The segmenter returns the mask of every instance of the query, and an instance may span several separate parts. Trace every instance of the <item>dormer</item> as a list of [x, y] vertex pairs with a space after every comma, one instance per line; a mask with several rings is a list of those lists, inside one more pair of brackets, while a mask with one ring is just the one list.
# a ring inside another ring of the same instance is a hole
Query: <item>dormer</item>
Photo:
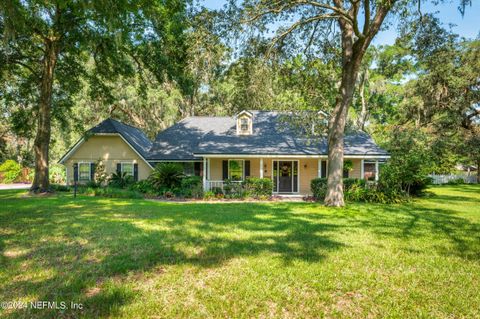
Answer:
[[253, 131], [253, 125], [252, 121], [253, 119], [253, 115], [252, 113], [245, 110], [242, 110], [236, 117], [236, 121], [237, 135], [251, 135]]

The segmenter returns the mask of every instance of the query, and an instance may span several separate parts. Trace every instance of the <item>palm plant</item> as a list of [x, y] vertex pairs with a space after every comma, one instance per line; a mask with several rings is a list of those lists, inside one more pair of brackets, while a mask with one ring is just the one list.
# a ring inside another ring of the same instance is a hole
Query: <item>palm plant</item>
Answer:
[[159, 163], [155, 168], [149, 177], [149, 180], [153, 187], [157, 189], [165, 188], [172, 189], [179, 186], [184, 175], [182, 166], [174, 163]]
[[120, 188], [124, 188], [133, 183], [133, 177], [125, 172], [115, 172], [117, 173], [112, 173], [112, 174], [109, 180], [109, 186], [111, 186]]

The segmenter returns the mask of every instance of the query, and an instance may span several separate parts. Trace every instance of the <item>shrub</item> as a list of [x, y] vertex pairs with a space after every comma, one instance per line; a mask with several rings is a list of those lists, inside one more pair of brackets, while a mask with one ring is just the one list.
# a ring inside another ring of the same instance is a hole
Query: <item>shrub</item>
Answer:
[[464, 184], [464, 179], [462, 178], [455, 178], [457, 179], [450, 180], [445, 184], [452, 185], [459, 185]]
[[151, 184], [149, 180], [142, 180], [132, 184], [129, 186], [129, 190], [140, 192], [140, 193], [152, 195], [157, 193], [155, 189]]
[[246, 193], [249, 197], [258, 198], [264, 199], [269, 197], [272, 195], [273, 187], [273, 183], [271, 179], [265, 178], [250, 177], [245, 180], [244, 185]]
[[15, 161], [13, 160], [7, 160], [2, 164], [0, 166], [0, 172], [3, 177], [2, 178], [2, 182], [5, 183], [12, 183], [16, 181], [21, 177], [22, 169], [21, 165]]
[[215, 193], [212, 191], [206, 191], [203, 196], [203, 199], [206, 200], [210, 200], [215, 198]]
[[108, 183], [109, 186], [120, 188], [125, 188], [133, 184], [133, 177], [129, 175], [128, 176], [126, 172], [116, 172], [111, 175], [111, 176]]
[[366, 184], [366, 182], [364, 179], [350, 178], [344, 178], [343, 180], [344, 192], [348, 192], [353, 187], [357, 187], [359, 186], [364, 188]]
[[105, 166], [101, 160], [98, 160], [95, 164], [94, 179], [97, 184], [101, 186], [105, 186], [109, 178], [108, 177]]
[[325, 198], [327, 190], [327, 179], [325, 178], [316, 178], [311, 180], [311, 191], [313, 195], [314, 198], [318, 201], [323, 201]]
[[113, 187], [100, 187], [102, 188], [97, 188], [93, 190], [93, 195], [98, 196], [112, 198], [118, 198], [139, 199], [143, 198], [143, 196], [140, 192], [130, 190], [117, 188]]
[[[343, 178], [344, 190], [344, 197], [346, 201], [355, 202], [366, 202], [389, 203], [397, 203], [405, 200], [405, 194], [394, 189], [383, 188], [380, 184], [367, 184], [365, 180], [352, 178]], [[325, 199], [327, 188], [327, 178], [316, 178], [311, 181], [311, 190], [314, 198], [318, 201], [322, 201]]]
[[62, 165], [58, 164], [54, 164], [49, 166], [49, 177], [50, 183], [57, 184], [65, 184], [66, 182], [66, 174], [65, 167]]
[[203, 196], [203, 190], [202, 181], [201, 177], [197, 176], [187, 176], [181, 180], [181, 184], [180, 188], [181, 192], [181, 195], [185, 197], [198, 198], [202, 198]]
[[57, 184], [50, 184], [50, 186], [53, 191], [60, 192], [67, 192], [71, 191], [71, 187], [65, 185]]
[[245, 198], [246, 194], [244, 187], [241, 182], [236, 182], [229, 179], [228, 179], [224, 181], [224, 185], [223, 190], [224, 190], [225, 198], [236, 199], [241, 199]]
[[222, 194], [223, 196], [223, 191], [221, 187], [212, 187], [211, 191], [216, 195]]
[[182, 179], [184, 176], [183, 171], [183, 167], [175, 163], [159, 163], [155, 168], [149, 177], [149, 181], [154, 188], [158, 190], [165, 188], [172, 189], [180, 186]]

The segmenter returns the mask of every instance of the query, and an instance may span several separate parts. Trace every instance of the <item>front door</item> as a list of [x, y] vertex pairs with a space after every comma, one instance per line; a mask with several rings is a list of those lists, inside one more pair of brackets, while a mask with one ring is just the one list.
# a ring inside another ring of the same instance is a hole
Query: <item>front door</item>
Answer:
[[298, 161], [274, 161], [273, 165], [274, 169], [274, 190], [278, 193], [291, 193], [298, 192]]

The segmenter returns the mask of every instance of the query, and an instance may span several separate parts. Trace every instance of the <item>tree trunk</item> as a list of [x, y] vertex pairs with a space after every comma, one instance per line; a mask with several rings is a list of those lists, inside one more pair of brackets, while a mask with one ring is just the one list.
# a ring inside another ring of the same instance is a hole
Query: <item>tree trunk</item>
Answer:
[[350, 61], [348, 66], [345, 67], [342, 76], [339, 95], [337, 96], [335, 109], [332, 116], [329, 121], [328, 144], [328, 168], [327, 191], [325, 201], [325, 205], [338, 207], [344, 206], [343, 185], [344, 134], [348, 111], [348, 108], [352, 102], [356, 79], [358, 71], [356, 70], [354, 61]]
[[480, 159], [478, 159], [477, 162], [477, 183], [480, 184]]
[[50, 187], [49, 182], [49, 146], [51, 135], [51, 112], [52, 90], [54, 75], [54, 71], [58, 55], [58, 46], [56, 41], [45, 39], [45, 52], [43, 62], [42, 76], [40, 86], [40, 95], [38, 111], [38, 117], [36, 137], [34, 143], [35, 165], [35, 174], [33, 183], [30, 190], [31, 192], [38, 193], [48, 192]]

